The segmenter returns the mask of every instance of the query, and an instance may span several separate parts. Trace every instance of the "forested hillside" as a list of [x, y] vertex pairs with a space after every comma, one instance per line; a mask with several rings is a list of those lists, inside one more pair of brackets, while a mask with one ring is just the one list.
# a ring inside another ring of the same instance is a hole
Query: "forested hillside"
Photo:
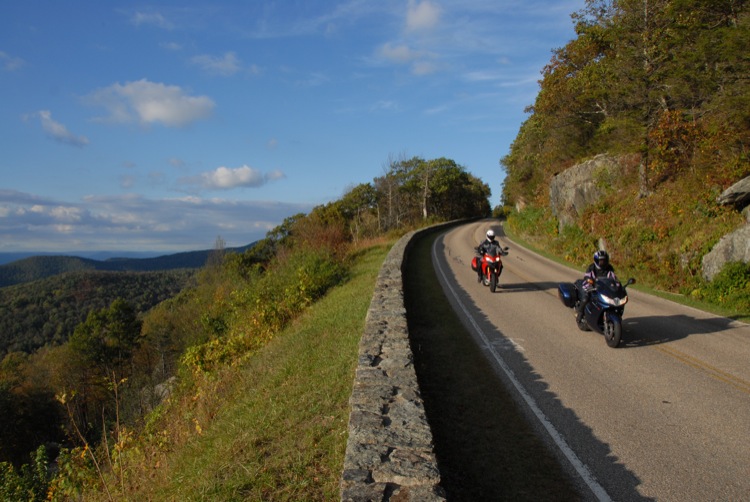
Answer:
[[0, 354], [17, 351], [31, 353], [46, 345], [58, 345], [66, 342], [78, 324], [84, 322], [90, 312], [105, 308], [118, 298], [126, 300], [139, 312], [145, 312], [157, 304], [175, 295], [189, 285], [196, 271], [188, 269], [157, 272], [109, 272], [87, 271], [65, 273], [44, 279], [0, 289]]
[[[439, 221], [489, 216], [490, 188], [454, 161], [446, 158], [427, 160], [416, 157], [390, 160], [385, 172], [370, 183], [355, 185], [340, 199], [288, 218], [245, 252], [214, 253], [188, 288], [148, 309], [151, 295], [141, 298], [132, 293], [146, 288], [137, 282], [145, 276], [131, 273], [133, 281], [124, 286], [131, 294], [127, 298], [105, 289], [114, 272], [67, 274], [57, 282], [50, 279], [1, 289], [14, 295], [0, 299], [0, 305], [26, 313], [29, 339], [47, 344], [18, 344], [0, 361], [0, 414], [7, 426], [0, 431], [0, 498], [15, 500], [153, 500], [150, 481], [163, 474], [172, 454], [208, 429], [224, 404], [224, 391], [241, 368], [310, 305], [332, 288], [350, 278], [352, 264], [370, 249], [413, 228]], [[74, 324], [79, 300], [98, 298], [96, 307], [77, 323], [69, 337], [55, 334], [69, 321]], [[338, 486], [338, 472], [315, 472], [314, 477], [296, 483], [315, 490], [320, 476], [327, 475], [326, 486]], [[280, 499], [287, 488], [282, 475], [279, 486], [262, 486], [263, 499]], [[327, 432], [340, 441], [343, 432], [326, 425]], [[22, 294], [26, 287], [39, 288], [35, 295]], [[57, 469], [47, 469], [53, 459]]]
[[[73, 272], [86, 270], [143, 272], [148, 271], [161, 271], [181, 269], [196, 269], [205, 265], [208, 258], [213, 250], [199, 250], [165, 255], [151, 258], [111, 258], [103, 261], [71, 256], [34, 256], [22, 259], [0, 266], [0, 288], [6, 286], [28, 282], [68, 272]], [[241, 247], [224, 249], [228, 252], [243, 252], [254, 244]]]
[[[722, 303], [728, 300], [710, 292], [711, 286], [701, 279], [701, 258], [725, 235], [745, 222], [735, 208], [717, 205], [718, 194], [750, 173], [750, 57], [750, 5], [744, 0], [587, 0], [585, 9], [573, 16], [577, 37], [555, 51], [549, 64], [543, 69], [539, 93], [507, 156], [500, 161], [507, 174], [502, 197], [510, 216], [509, 226], [582, 267], [599, 245], [606, 245], [619, 269], [637, 275], [642, 284]], [[603, 152], [619, 158], [620, 176], [596, 179], [607, 195], [585, 210], [576, 223], [560, 229], [549, 208], [550, 183], [557, 173]], [[741, 264], [723, 277], [745, 297], [741, 305], [750, 306], [749, 269]]]

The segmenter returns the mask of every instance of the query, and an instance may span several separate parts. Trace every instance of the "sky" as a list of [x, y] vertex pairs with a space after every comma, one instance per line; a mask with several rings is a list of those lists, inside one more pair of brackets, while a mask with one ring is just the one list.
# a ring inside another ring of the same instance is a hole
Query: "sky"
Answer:
[[491, 206], [499, 205], [504, 173], [499, 160], [506, 155], [539, 90], [538, 81], [554, 50], [575, 37], [571, 14], [583, 8], [586, 0], [262, 0], [176, 1], [26, 0], [0, 3], [0, 252], [140, 251], [167, 253], [213, 248], [218, 238], [229, 248], [253, 243], [288, 217], [341, 198], [351, 188], [384, 175], [391, 160], [450, 158], [491, 187]]

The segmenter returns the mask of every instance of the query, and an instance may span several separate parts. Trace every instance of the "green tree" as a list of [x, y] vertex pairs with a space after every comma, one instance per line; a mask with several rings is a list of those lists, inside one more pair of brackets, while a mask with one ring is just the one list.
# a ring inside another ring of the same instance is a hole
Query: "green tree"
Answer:
[[134, 351], [137, 347], [142, 323], [138, 318], [133, 307], [122, 299], [113, 301], [110, 307], [90, 313], [85, 322], [78, 325], [69, 341], [69, 348], [77, 363], [72, 369], [75, 373], [72, 377], [73, 389], [63, 389], [76, 399], [67, 399], [72, 407], [69, 411], [76, 425], [88, 437], [105, 427], [107, 423], [100, 423], [100, 417], [104, 417], [104, 422], [113, 419], [119, 405], [112, 393], [112, 389], [132, 374], [131, 359]]

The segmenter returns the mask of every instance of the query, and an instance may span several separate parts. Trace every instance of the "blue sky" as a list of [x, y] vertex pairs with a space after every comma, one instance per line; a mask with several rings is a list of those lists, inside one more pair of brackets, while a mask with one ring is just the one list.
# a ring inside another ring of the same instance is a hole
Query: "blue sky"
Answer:
[[172, 252], [212, 248], [218, 236], [230, 247], [241, 246], [261, 238], [286, 217], [340, 198], [349, 188], [382, 175], [391, 159], [450, 157], [492, 187], [491, 206], [499, 204], [504, 174], [498, 160], [506, 154], [538, 91], [539, 74], [554, 50], [575, 36], [570, 14], [584, 7], [585, 0], [409, 0], [144, 2], [24, 0], [0, 5], [0, 252], [58, 252], [106, 250]]

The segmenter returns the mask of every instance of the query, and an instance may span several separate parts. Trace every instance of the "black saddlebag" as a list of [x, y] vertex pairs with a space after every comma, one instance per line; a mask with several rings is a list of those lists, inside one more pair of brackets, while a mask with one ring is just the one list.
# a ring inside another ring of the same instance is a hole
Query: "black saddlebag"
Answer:
[[558, 295], [563, 304], [567, 307], [570, 308], [574, 307], [577, 299], [577, 291], [575, 285], [572, 283], [558, 283]]

